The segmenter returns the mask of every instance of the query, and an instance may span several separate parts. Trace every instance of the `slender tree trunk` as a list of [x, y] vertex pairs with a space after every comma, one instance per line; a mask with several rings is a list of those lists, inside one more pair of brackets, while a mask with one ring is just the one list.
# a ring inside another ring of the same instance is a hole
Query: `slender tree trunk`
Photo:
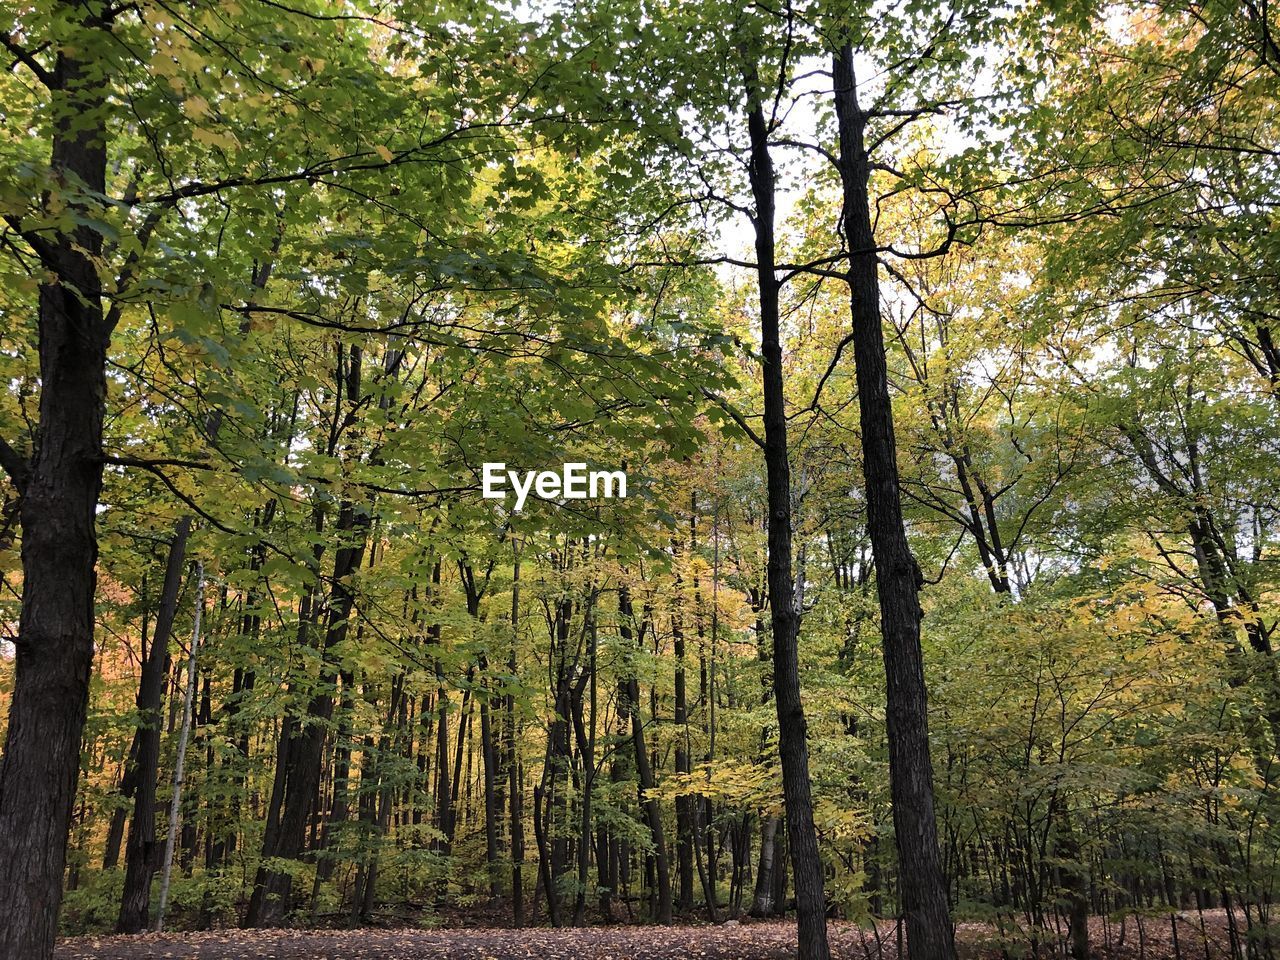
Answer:
[[[524, 820], [522, 779], [520, 773], [518, 743], [519, 733], [516, 722], [514, 693], [508, 692], [505, 698], [507, 733], [507, 762], [511, 849], [512, 921], [516, 928], [524, 927], [525, 920], [523, 883], [524, 839]], [[520, 559], [518, 549], [514, 556], [511, 615], [511, 628], [512, 632], [508, 654], [508, 672], [513, 681], [518, 675], [517, 645], [519, 633], [520, 605]]]
[[[580, 926], [585, 922], [592, 844], [593, 803], [595, 788], [595, 746], [597, 727], [597, 682], [596, 677], [598, 636], [593, 597], [586, 606], [587, 623], [583, 626], [589, 643], [587, 672], [573, 686], [571, 697], [571, 712], [582, 772], [580, 803], [580, 828], [578, 842], [578, 888], [575, 900], [573, 926]], [[590, 692], [590, 722], [585, 717], [587, 704], [584, 703], [584, 684]]]
[[[306, 845], [309, 816], [317, 802], [326, 733], [333, 710], [333, 695], [337, 674], [331, 661], [331, 650], [346, 638], [355, 600], [351, 580], [362, 564], [372, 520], [371, 504], [358, 504], [346, 497], [340, 503], [334, 531], [340, 545], [335, 553], [324, 636], [319, 646], [320, 662], [319, 685], [308, 703], [306, 724], [292, 728], [292, 741], [283, 752], [288, 760], [278, 824], [269, 821], [262, 852], [264, 858], [300, 860]], [[269, 927], [283, 925], [291, 906], [292, 876], [288, 871], [260, 867], [245, 920], [245, 927]], [[336, 452], [341, 423], [350, 424], [359, 411], [362, 395], [362, 351], [354, 345], [346, 356], [339, 347], [330, 453]], [[344, 394], [350, 409], [345, 414], [341, 407]], [[316, 531], [322, 526], [322, 515], [317, 514]], [[308, 626], [303, 616], [303, 631]]]
[[775, 840], [775, 864], [773, 874], [774, 881], [773, 902], [773, 916], [780, 917], [785, 915], [789, 906], [787, 898], [789, 852], [785, 837], [787, 826], [785, 818], [778, 826], [783, 835], [780, 839]]
[[[678, 612], [672, 618], [672, 632], [675, 660], [673, 717], [676, 727], [675, 768], [678, 774], [687, 775], [692, 768], [688, 748], [687, 682], [685, 661], [686, 647], [682, 620]], [[694, 835], [693, 796], [686, 794], [676, 797], [677, 845], [677, 862], [679, 878], [678, 906], [686, 914], [694, 910]], [[676, 583], [678, 593], [682, 582], [677, 576]]]
[[[496, 793], [497, 771], [497, 760], [489, 694], [486, 688], [480, 702], [481, 728], [481, 750], [482, 754], [486, 851], [486, 862], [491, 900], [497, 902], [501, 896], [501, 890], [499, 873], [498, 822], [499, 813]], [[485, 663], [485, 674], [487, 679], [487, 663]]]
[[553, 761], [554, 750], [549, 738], [545, 752], [541, 783], [534, 790], [534, 811], [533, 822], [539, 857], [539, 882], [547, 898], [548, 918], [553, 927], [560, 927], [562, 923], [559, 910], [559, 900], [555, 886], [555, 867], [548, 837], [548, 823], [551, 819], [549, 791], [554, 791], [555, 768]]
[[[601, 917], [606, 923], [611, 922], [613, 911], [613, 897], [617, 891], [618, 873], [618, 843], [605, 818], [598, 818], [596, 829], [596, 867], [598, 903]], [[619, 781], [620, 767], [615, 756], [610, 763], [610, 783], [615, 784]]]
[[[700, 579], [694, 566], [692, 577], [694, 613], [699, 652], [699, 697], [703, 712], [703, 731], [708, 744], [704, 759], [709, 765], [715, 758], [716, 721], [715, 708], [715, 636], [718, 626], [715, 613], [712, 614], [712, 636], [710, 661], [707, 656], [705, 618]], [[719, 848], [716, 843], [712, 826], [714, 821], [714, 807], [710, 796], [695, 796], [693, 800], [694, 808], [695, 849], [708, 915], [712, 923], [719, 923], [719, 909], [717, 892]], [[698, 551], [697, 527], [698, 498], [695, 490], [690, 497], [690, 556], [696, 556]], [[718, 564], [713, 567], [713, 576], [718, 576]]]
[[187, 664], [187, 677], [181, 725], [179, 729], [165, 846], [161, 865], [162, 877], [156, 924], [156, 931], [163, 931], [165, 914], [170, 885], [176, 837], [180, 816], [185, 773], [185, 759], [192, 723], [197, 674], [197, 661], [201, 636], [201, 623], [204, 601], [204, 573], [202, 565], [197, 563], [197, 580], [194, 624]]
[[[370, 848], [377, 816], [377, 792], [379, 753], [377, 741], [371, 730], [362, 737], [360, 781], [361, 785], [357, 800], [357, 819], [360, 829], [361, 849], [355, 857], [356, 865], [349, 916], [349, 921], [352, 926], [359, 924], [363, 913], [374, 853]], [[364, 699], [376, 711], [377, 698], [369, 683], [365, 683]]]
[[[105, 845], [102, 866], [103, 871], [113, 870], [117, 867], [120, 853], [124, 839], [128, 810], [123, 806], [117, 806], [112, 812]], [[120, 781], [119, 794], [122, 800], [131, 799], [136, 788], [136, 782], [127, 771]], [[127, 769], [134, 765], [133, 757], [136, 753], [137, 740], [136, 735], [130, 757], [127, 761]]]
[[799, 613], [796, 607], [792, 567], [791, 490], [780, 327], [779, 284], [775, 269], [775, 176], [768, 144], [769, 132], [760, 98], [758, 80], [750, 68], [747, 79], [749, 107], [748, 125], [751, 147], [749, 174], [756, 211], [754, 220], [763, 361], [764, 447], [768, 495], [768, 580], [773, 646], [773, 666], [787, 830], [795, 881], [798, 922], [799, 955], [802, 960], [826, 960], [830, 955], [827, 937], [823, 870], [813, 818], [806, 721], [802, 704], [798, 660]]
[[[102, 867], [104, 871], [114, 869], [117, 865], [124, 839], [128, 810], [121, 804], [113, 809], [105, 845]], [[117, 792], [122, 800], [132, 800], [137, 781], [137, 761], [143, 730], [136, 726]], [[140, 634], [143, 661], [145, 662], [149, 632], [149, 598], [147, 592], [147, 581], [144, 573], [140, 595], [143, 605]], [[162, 723], [162, 715], [157, 713], [157, 728]]]
[[[376, 743], [371, 734], [366, 740], [361, 777], [360, 819], [366, 826], [352, 906], [352, 921], [368, 922], [376, 906], [376, 887], [381, 850], [390, 824], [393, 789], [387, 782], [387, 764], [404, 729], [404, 675], [399, 673], [391, 679], [389, 700], [383, 730]], [[371, 685], [365, 682], [365, 701], [376, 710], [376, 696]]]
[[[501, 894], [498, 861], [498, 826], [499, 806], [497, 796], [497, 755], [491, 705], [489, 667], [488, 656], [481, 652], [478, 662], [481, 683], [478, 694], [481, 729], [480, 742], [482, 766], [486, 855], [486, 866], [491, 901], [498, 902]], [[468, 613], [478, 630], [481, 624], [481, 599], [489, 584], [489, 573], [478, 583], [473, 566], [468, 561], [458, 560], [459, 573], [465, 592]]]
[[156, 843], [156, 789], [158, 777], [162, 718], [161, 709], [169, 658], [168, 647], [176, 612], [191, 523], [190, 515], [177, 521], [170, 545], [154, 635], [143, 663], [137, 698], [138, 717], [138, 750], [134, 772], [134, 808], [126, 850], [126, 873], [117, 927], [120, 933], [138, 933], [148, 928], [150, 919], [150, 899], [152, 880], [158, 861]]
[[571, 774], [571, 752], [569, 720], [572, 708], [572, 689], [568, 665], [564, 660], [564, 645], [567, 640], [567, 620], [568, 614], [564, 614], [563, 627], [566, 634], [559, 639], [554, 695], [554, 718], [550, 724], [548, 762], [551, 773], [544, 806], [544, 832], [550, 855], [550, 870], [549, 903], [554, 902], [560, 915], [561, 895], [564, 875], [569, 871], [568, 838], [566, 834], [568, 794]]
[[[638, 682], [633, 673], [619, 685], [619, 710], [630, 718], [633, 750], [637, 771], [640, 804], [645, 813], [653, 845], [656, 875], [657, 919], [664, 924], [672, 923], [672, 898], [668, 858], [661, 812], [657, 800], [647, 795], [655, 784], [647, 747], [643, 721], [640, 714]], [[633, 620], [634, 616], [629, 591], [624, 587], [619, 592], [619, 631], [629, 648], [634, 642]]]
[[475, 666], [471, 665], [467, 670], [465, 687], [458, 712], [458, 731], [454, 751], [451, 797], [451, 830], [456, 834], [459, 810], [466, 812], [465, 798], [462, 793], [464, 780], [463, 769], [464, 757], [469, 756], [468, 748], [471, 734], [471, 718], [473, 707], [472, 684], [475, 674]]
[[843, 229], [850, 252], [847, 278], [851, 293], [852, 331], [860, 412], [869, 529], [877, 580], [887, 686], [887, 723], [893, 812], [900, 867], [899, 874], [910, 960], [954, 960], [954, 938], [937, 839], [932, 770], [928, 733], [927, 698], [920, 641], [919, 570], [907, 542], [899, 489], [892, 410], [879, 305], [878, 264], [868, 202], [868, 161], [863, 135], [866, 117], [857, 102], [852, 47], [847, 43], [833, 56], [834, 94], [839, 126], [840, 168], [844, 198]]
[[[448, 691], [445, 684], [443, 664], [437, 654], [435, 658], [436, 688], [436, 701], [435, 792], [435, 824], [440, 836], [432, 840], [432, 848], [440, 854], [446, 863], [451, 854], [454, 825], [453, 821], [452, 790], [450, 783], [449, 728], [448, 722], [449, 708]], [[434, 895], [437, 907], [443, 906], [447, 893], [447, 873], [442, 873], [437, 881]], [[437, 558], [432, 567], [432, 595], [434, 603], [440, 592], [442, 565]], [[429, 624], [427, 633], [429, 646], [438, 648], [441, 641], [441, 623], [436, 622]]]

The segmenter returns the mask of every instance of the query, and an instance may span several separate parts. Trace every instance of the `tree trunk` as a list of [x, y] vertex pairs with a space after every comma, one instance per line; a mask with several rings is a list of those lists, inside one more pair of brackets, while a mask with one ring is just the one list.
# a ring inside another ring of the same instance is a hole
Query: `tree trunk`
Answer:
[[[645, 813], [654, 849], [653, 857], [656, 871], [657, 919], [664, 924], [672, 923], [672, 899], [668, 859], [661, 813], [657, 800], [646, 795], [655, 785], [647, 748], [643, 722], [640, 714], [638, 681], [633, 674], [622, 681], [619, 690], [619, 711], [630, 718], [634, 758], [637, 770], [640, 805]], [[620, 634], [630, 647], [635, 635], [632, 626], [634, 615], [628, 589], [622, 587], [619, 591]]]
[[[510, 823], [512, 906], [512, 923], [517, 928], [523, 927], [525, 920], [523, 885], [524, 835], [524, 821], [522, 780], [520, 773], [518, 742], [519, 732], [517, 728], [514, 693], [509, 690], [505, 698], [507, 749], [508, 794]], [[520, 559], [517, 551], [514, 559], [513, 570], [511, 621], [512, 634], [508, 656], [508, 671], [512, 684], [518, 675], [517, 643], [519, 632], [519, 605]]]
[[137, 933], [149, 928], [152, 879], [157, 865], [156, 828], [156, 788], [158, 779], [162, 716], [161, 711], [168, 660], [168, 646], [176, 613], [191, 522], [190, 516], [185, 516], [177, 522], [170, 546], [154, 635], [143, 663], [137, 698], [138, 718], [138, 750], [134, 772], [134, 808], [126, 850], [126, 872], [117, 927], [119, 933]]
[[197, 678], [198, 656], [201, 637], [201, 622], [204, 603], [204, 570], [202, 564], [196, 563], [197, 582], [193, 631], [188, 654], [186, 687], [183, 702], [183, 714], [178, 736], [165, 845], [161, 866], [162, 876], [155, 930], [160, 933], [164, 927], [165, 913], [170, 885], [176, 837], [180, 814], [184, 780], [184, 764], [193, 717], [193, 710]]
[[773, 643], [773, 669], [787, 829], [794, 874], [798, 920], [799, 957], [803, 960], [826, 960], [830, 956], [825, 917], [824, 878], [813, 817], [807, 741], [807, 724], [802, 704], [798, 663], [799, 614], [796, 608], [792, 565], [791, 493], [780, 325], [779, 284], [775, 269], [774, 212], [775, 176], [768, 144], [769, 133], [753, 68], [748, 68], [747, 85], [749, 107], [748, 128], [751, 143], [750, 180], [756, 210], [754, 218], [763, 364], [764, 448], [768, 495], [768, 582]]
[[[365, 547], [364, 535], [370, 519], [368, 512], [357, 513], [354, 503], [343, 502], [336, 529], [351, 540], [335, 554], [331, 596], [325, 634], [321, 649], [322, 660], [320, 688], [308, 704], [308, 722], [300, 730], [295, 724], [285, 757], [284, 797], [277, 829], [264, 838], [263, 858], [298, 860], [305, 846], [308, 819], [318, 790], [324, 741], [333, 706], [332, 688], [336, 676], [328, 662], [328, 652], [345, 637], [354, 602], [348, 579], [360, 565]], [[247, 927], [271, 927], [283, 924], [289, 911], [292, 879], [288, 872], [262, 868], [256, 881], [245, 922]]]
[[853, 343], [860, 412], [869, 531], [876, 573], [887, 684], [887, 720], [892, 802], [908, 948], [912, 960], [953, 960], [955, 945], [936, 833], [932, 764], [929, 750], [927, 702], [920, 637], [919, 570], [907, 541], [900, 500], [893, 421], [879, 304], [878, 265], [868, 203], [868, 161], [863, 135], [866, 119], [857, 102], [852, 47], [847, 43], [833, 56], [834, 94], [839, 124], [840, 168], [844, 198], [843, 229], [850, 253], [847, 279], [850, 287]]
[[327, 817], [321, 831], [321, 838], [316, 853], [316, 867], [314, 890], [318, 894], [321, 885], [331, 881], [336, 862], [332, 849], [337, 833], [341, 831], [348, 818], [350, 805], [351, 755], [352, 754], [354, 702], [354, 674], [347, 669], [340, 672], [339, 720], [334, 745], [332, 796]]
[[[497, 772], [497, 760], [489, 694], [486, 689], [480, 702], [481, 728], [481, 751], [482, 755], [486, 853], [486, 864], [489, 882], [491, 900], [496, 902], [502, 897], [499, 873], [498, 822], [499, 807], [496, 794]], [[487, 662], [485, 666], [487, 678]]]
[[[678, 774], [687, 775], [692, 770], [688, 747], [687, 682], [685, 662], [686, 647], [682, 621], [678, 612], [672, 616], [671, 625], [675, 657], [674, 690], [674, 720], [676, 727], [675, 768]], [[677, 862], [679, 878], [678, 906], [686, 914], [692, 912], [694, 904], [694, 835], [693, 796], [684, 793], [675, 799], [677, 830]], [[677, 596], [682, 585], [678, 575], [676, 581]]]
[[762, 818], [761, 827], [760, 850], [757, 866], [753, 899], [749, 912], [752, 917], [761, 918], [771, 916], [773, 909], [773, 894], [775, 859], [775, 843], [778, 824], [778, 818], [773, 816]]
[[[571, 714], [582, 775], [579, 803], [580, 827], [578, 842], [578, 887], [575, 899], [573, 926], [581, 926], [585, 922], [592, 844], [593, 805], [595, 786], [595, 745], [597, 729], [597, 664], [598, 630], [595, 618], [594, 593], [585, 606], [584, 616], [588, 619], [583, 628], [588, 640], [588, 663], [586, 671], [573, 686], [571, 693]], [[584, 685], [590, 690], [590, 725], [585, 718], [587, 705], [584, 701]]]
[[[27, 461], [6, 443], [0, 449], [4, 465], [20, 494], [22, 601], [15, 651], [14, 683], [0, 777], [0, 959], [41, 960], [53, 951], [92, 669], [97, 548], [95, 514], [103, 475], [102, 434], [106, 394], [105, 362], [113, 318], [103, 311], [101, 283], [95, 263], [103, 251], [102, 236], [83, 224], [63, 233], [24, 233], [47, 271], [39, 289], [39, 419], [35, 449]], [[50, 82], [52, 130], [51, 173], [60, 190], [105, 194], [107, 136], [101, 68], [77, 60], [77, 51], [104, 49], [110, 43], [103, 21], [67, 2], [65, 16], [78, 18], [88, 37], [60, 44]], [[71, 197], [70, 209], [84, 208], [84, 201]]]

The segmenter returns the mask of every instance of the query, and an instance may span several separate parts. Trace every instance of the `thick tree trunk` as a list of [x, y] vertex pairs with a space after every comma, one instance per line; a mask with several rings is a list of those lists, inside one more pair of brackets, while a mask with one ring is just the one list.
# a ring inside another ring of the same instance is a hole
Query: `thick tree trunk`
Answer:
[[868, 202], [868, 162], [863, 135], [866, 119], [857, 102], [852, 48], [847, 43], [833, 56], [834, 94], [839, 124], [840, 168], [844, 197], [843, 228], [850, 253], [847, 279], [850, 286], [853, 342], [860, 413], [869, 529], [877, 580], [887, 686], [887, 721], [893, 814], [899, 858], [901, 891], [910, 960], [954, 960], [955, 945], [936, 833], [932, 764], [929, 750], [927, 698], [920, 641], [919, 571], [907, 541], [901, 506], [891, 402], [879, 305], [878, 264]]
[[[102, 482], [102, 433], [106, 394], [105, 363], [112, 319], [103, 313], [101, 284], [95, 262], [102, 254], [102, 236], [86, 225], [69, 232], [28, 236], [47, 271], [39, 290], [40, 419], [34, 451], [27, 462], [6, 444], [3, 461], [21, 495], [22, 604], [15, 653], [14, 684], [0, 778], [0, 959], [39, 960], [52, 955], [92, 668], [97, 547], [94, 514]], [[50, 81], [53, 127], [51, 178], [59, 190], [105, 193], [106, 136], [101, 69], [77, 60], [75, 51], [109, 43], [101, 36], [61, 45]], [[86, 32], [105, 34], [105, 25], [93, 18], [82, 24]], [[86, 16], [67, 3], [66, 16]]]
[[137, 933], [149, 928], [152, 879], [157, 866], [156, 827], [156, 787], [158, 782], [164, 684], [168, 663], [168, 647], [176, 612], [192, 518], [185, 516], [177, 522], [170, 546], [154, 635], [143, 663], [137, 698], [139, 725], [137, 735], [138, 749], [135, 768], [134, 810], [126, 850], [126, 873], [117, 925], [118, 933]]
[[827, 937], [823, 870], [813, 818], [806, 722], [801, 696], [798, 662], [799, 613], [796, 608], [792, 564], [791, 493], [780, 325], [779, 284], [775, 269], [774, 213], [775, 176], [768, 144], [769, 132], [753, 71], [749, 70], [747, 81], [751, 151], [749, 174], [756, 211], [754, 219], [763, 363], [764, 447], [768, 495], [768, 582], [773, 643], [773, 666], [787, 830], [794, 873], [798, 920], [799, 955], [802, 960], [826, 960], [830, 955]]

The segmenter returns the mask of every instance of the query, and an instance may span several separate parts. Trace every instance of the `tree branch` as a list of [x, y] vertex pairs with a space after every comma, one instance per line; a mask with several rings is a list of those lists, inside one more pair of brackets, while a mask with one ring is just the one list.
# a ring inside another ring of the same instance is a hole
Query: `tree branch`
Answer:
[[733, 420], [754, 443], [764, 450], [764, 441], [746, 422], [744, 418], [731, 405], [704, 386], [701, 390], [704, 397], [710, 400], [718, 406], [733, 419]]
[[20, 218], [11, 214], [4, 214], [4, 220], [8, 226], [30, 246], [45, 267], [52, 272], [58, 273], [60, 265], [54, 245], [38, 235], [35, 231], [27, 230], [22, 227]]
[[0, 44], [15, 57], [15, 63], [21, 63], [29, 68], [40, 82], [48, 89], [53, 89], [55, 85], [53, 74], [37, 61], [32, 53], [15, 42], [8, 31], [0, 32]]
[[0, 466], [9, 476], [14, 485], [20, 493], [24, 492], [29, 474], [29, 461], [6, 441], [0, 437]]

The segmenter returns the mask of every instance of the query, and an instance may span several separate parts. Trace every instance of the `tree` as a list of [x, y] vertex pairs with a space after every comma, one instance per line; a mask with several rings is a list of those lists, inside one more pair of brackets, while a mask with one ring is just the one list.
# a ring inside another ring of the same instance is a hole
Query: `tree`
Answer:
[[830, 954], [827, 938], [823, 872], [813, 819], [806, 720], [801, 695], [797, 641], [800, 627], [792, 565], [792, 490], [787, 442], [787, 424], [774, 235], [775, 181], [760, 80], [752, 63], [746, 64], [747, 119], [751, 148], [749, 173], [755, 206], [753, 219], [759, 292], [765, 437], [763, 445], [768, 489], [768, 581], [773, 648], [773, 687], [778, 719], [788, 842], [795, 876], [800, 954], [804, 960], [825, 960]]
[[832, 71], [839, 128], [839, 165], [844, 199], [843, 230], [848, 248], [852, 336], [857, 380], [869, 533], [875, 565], [887, 686], [887, 729], [894, 803], [893, 810], [909, 950], [912, 957], [947, 960], [955, 956], [954, 937], [938, 846], [928, 725], [928, 708], [920, 636], [921, 609], [917, 595], [923, 577], [908, 544], [904, 524], [881, 318], [876, 243], [869, 214], [867, 149], [864, 139], [866, 115], [858, 104], [852, 45], [845, 41], [833, 55]]
[[37, 255], [46, 278], [39, 284], [40, 415], [33, 449], [21, 453], [7, 442], [0, 446], [5, 469], [21, 497], [23, 600], [16, 650], [15, 684], [0, 771], [0, 908], [6, 920], [0, 930], [0, 955], [8, 960], [51, 956], [61, 895], [66, 846], [80, 763], [80, 738], [88, 702], [93, 646], [97, 548], [94, 519], [103, 473], [102, 427], [106, 400], [105, 360], [110, 333], [119, 318], [119, 308], [106, 306], [97, 263], [105, 244], [97, 224], [98, 201], [106, 192], [107, 142], [106, 91], [96, 59], [109, 42], [110, 20], [70, 2], [49, 11], [58, 23], [57, 55], [50, 68], [6, 32], [4, 43], [48, 92], [52, 121], [49, 168], [51, 189], [44, 204], [57, 203], [66, 211], [59, 225], [46, 233], [24, 223], [20, 215], [9, 213], [5, 219]]

